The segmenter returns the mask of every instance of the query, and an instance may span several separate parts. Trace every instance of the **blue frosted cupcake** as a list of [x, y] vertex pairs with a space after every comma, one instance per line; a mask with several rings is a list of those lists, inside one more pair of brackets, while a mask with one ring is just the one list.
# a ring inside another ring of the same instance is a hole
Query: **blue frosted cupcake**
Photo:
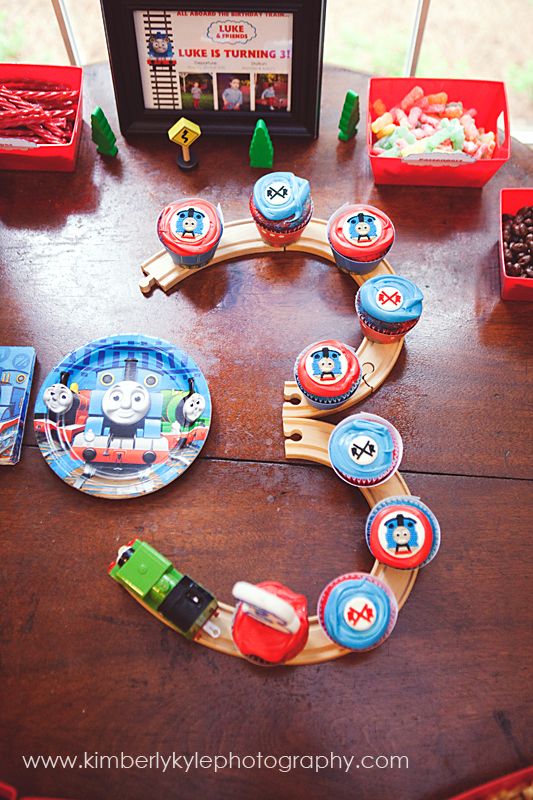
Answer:
[[329, 638], [339, 646], [361, 652], [376, 648], [389, 637], [396, 623], [398, 612], [398, 605], [394, 594], [385, 583], [372, 575], [365, 573], [356, 572], [339, 576], [325, 587], [319, 599], [317, 612], [320, 624]]
[[313, 212], [313, 206], [309, 183], [306, 179], [300, 178], [289, 172], [274, 172], [263, 176], [255, 183], [250, 200], [250, 211], [261, 236], [265, 242], [274, 247], [285, 247], [297, 241], [310, 220]]
[[329, 440], [328, 449], [330, 461], [334, 470], [343, 480], [352, 485], [365, 487], [378, 485], [386, 481], [398, 469], [403, 453], [403, 446], [401, 436], [394, 426], [382, 417], [368, 413], [360, 412], [346, 418], [334, 428]]
[[400, 569], [415, 569], [427, 565], [437, 554], [440, 544], [440, 527], [437, 519], [431, 510], [416, 496], [396, 496], [386, 498], [375, 505], [368, 516], [366, 526], [366, 540], [370, 550], [376, 559], [385, 565]]
[[355, 305], [363, 333], [368, 338], [381, 343], [389, 343], [400, 339], [417, 324], [423, 310], [423, 293], [413, 282], [406, 278], [398, 275], [379, 275], [365, 281], [359, 289], [356, 296]]

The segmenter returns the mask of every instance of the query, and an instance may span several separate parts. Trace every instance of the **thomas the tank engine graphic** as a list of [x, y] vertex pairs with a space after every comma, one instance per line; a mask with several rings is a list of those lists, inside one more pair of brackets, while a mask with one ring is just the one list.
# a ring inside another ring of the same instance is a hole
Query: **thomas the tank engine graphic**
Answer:
[[341, 353], [337, 350], [325, 346], [318, 351], [312, 354], [312, 359], [313, 375], [321, 380], [333, 380], [342, 373], [341, 360]]
[[358, 243], [371, 242], [378, 236], [378, 232], [375, 217], [369, 214], [359, 213], [347, 219], [349, 226], [349, 234], [350, 238], [356, 240]]
[[45, 389], [42, 399], [48, 413], [35, 415], [35, 429], [37, 434], [45, 438], [52, 449], [59, 446], [84, 465], [84, 475], [94, 475], [96, 469], [123, 473], [141, 470], [175, 457], [180, 459], [184, 448], [206, 439], [208, 429], [202, 416], [206, 408], [206, 399], [196, 391], [194, 378], [188, 377], [188, 390], [164, 389], [165, 373], [142, 367], [136, 358], [126, 358], [122, 366], [118, 365], [98, 370], [92, 379], [96, 388], [79, 390], [77, 384], [69, 385], [69, 373], [61, 373], [59, 382]]
[[154, 34], [149, 35], [147, 43], [148, 47], [148, 56], [147, 63], [152, 66], [161, 65], [172, 65], [176, 63], [173, 57], [173, 47], [168, 35], [162, 31], [158, 31]]
[[416, 522], [413, 518], [408, 517], [399, 512], [394, 519], [389, 520], [386, 524], [386, 535], [387, 549], [391, 550], [398, 554], [401, 553], [411, 553], [413, 548], [418, 547], [418, 535], [416, 529]]
[[90, 465], [112, 465], [117, 468], [129, 466], [148, 466], [167, 459], [170, 443], [161, 433], [162, 396], [160, 392], [150, 392], [159, 384], [159, 376], [154, 372], [139, 368], [137, 358], [126, 358], [122, 376], [117, 368], [105, 369], [98, 372], [95, 378], [98, 388], [91, 392], [88, 415], [83, 432], [76, 435], [72, 442], [72, 451], [81, 460]]
[[182, 238], [196, 239], [204, 234], [204, 229], [206, 222], [206, 217], [204, 213], [193, 207], [189, 207], [178, 212], [176, 219], [175, 233]]

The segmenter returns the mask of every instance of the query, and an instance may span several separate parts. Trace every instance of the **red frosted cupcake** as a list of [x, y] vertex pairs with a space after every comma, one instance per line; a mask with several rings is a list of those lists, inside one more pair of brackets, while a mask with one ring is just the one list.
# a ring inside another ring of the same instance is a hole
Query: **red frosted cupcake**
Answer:
[[382, 211], [370, 205], [354, 204], [346, 204], [333, 213], [328, 222], [327, 235], [337, 266], [344, 271], [359, 274], [366, 274], [372, 271], [386, 255], [392, 246], [395, 236], [394, 226], [388, 216]]
[[294, 369], [295, 380], [304, 395], [312, 406], [322, 409], [332, 409], [342, 405], [356, 392], [361, 380], [361, 367], [355, 351], [350, 347], [336, 340], [324, 340], [308, 346], [297, 358]]
[[190, 268], [205, 266], [214, 256], [223, 232], [223, 221], [220, 209], [216, 207], [211, 203], [200, 198], [188, 198], [168, 204], [162, 211], [157, 221], [157, 231], [160, 240], [175, 263], [181, 266]]

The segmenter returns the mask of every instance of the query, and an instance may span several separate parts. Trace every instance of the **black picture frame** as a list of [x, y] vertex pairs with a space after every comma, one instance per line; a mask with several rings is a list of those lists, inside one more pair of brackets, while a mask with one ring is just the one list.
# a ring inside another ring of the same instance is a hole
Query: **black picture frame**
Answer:
[[280, 12], [293, 14], [292, 72], [291, 109], [282, 113], [267, 111], [237, 111], [233, 112], [154, 109], [145, 109], [133, 16], [135, 10], [188, 11], [220, 11], [223, 4], [214, 0], [101, 0], [108, 49], [121, 132], [125, 136], [136, 134], [165, 133], [181, 114], [199, 125], [205, 133], [220, 135], [234, 134], [251, 135], [258, 118], [264, 119], [271, 134], [314, 138], [318, 137], [326, 0], [266, 0], [262, 2], [237, 0], [228, 4], [229, 12]]

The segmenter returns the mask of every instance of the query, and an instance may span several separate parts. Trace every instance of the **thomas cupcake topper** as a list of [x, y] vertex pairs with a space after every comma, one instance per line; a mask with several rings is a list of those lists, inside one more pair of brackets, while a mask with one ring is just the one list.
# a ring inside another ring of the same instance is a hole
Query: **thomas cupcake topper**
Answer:
[[373, 555], [382, 563], [400, 569], [413, 569], [427, 565], [435, 556], [440, 546], [440, 527], [435, 515], [420, 499], [410, 496], [389, 497], [375, 505], [368, 517], [366, 527], [366, 541]]
[[312, 344], [297, 357], [294, 370], [295, 378], [297, 384], [313, 406], [319, 408], [333, 408], [342, 404], [357, 390], [361, 377], [361, 368], [356, 353], [351, 347], [335, 340], [326, 340]]
[[395, 235], [393, 224], [387, 215], [378, 209], [371, 206], [351, 204], [346, 204], [333, 213], [329, 220], [327, 232], [328, 238], [337, 266], [346, 271], [361, 274], [366, 274], [374, 269], [389, 251], [394, 241]]
[[382, 228], [381, 222], [375, 215], [362, 212], [349, 216], [344, 223], [343, 230], [345, 237], [363, 247], [371, 244], [377, 240], [381, 234]]
[[197, 267], [204, 266], [213, 257], [223, 232], [223, 221], [220, 209], [207, 201], [197, 198], [191, 198], [171, 203], [162, 210], [157, 223], [157, 230], [159, 238], [174, 262], [179, 265], [187, 267]]

